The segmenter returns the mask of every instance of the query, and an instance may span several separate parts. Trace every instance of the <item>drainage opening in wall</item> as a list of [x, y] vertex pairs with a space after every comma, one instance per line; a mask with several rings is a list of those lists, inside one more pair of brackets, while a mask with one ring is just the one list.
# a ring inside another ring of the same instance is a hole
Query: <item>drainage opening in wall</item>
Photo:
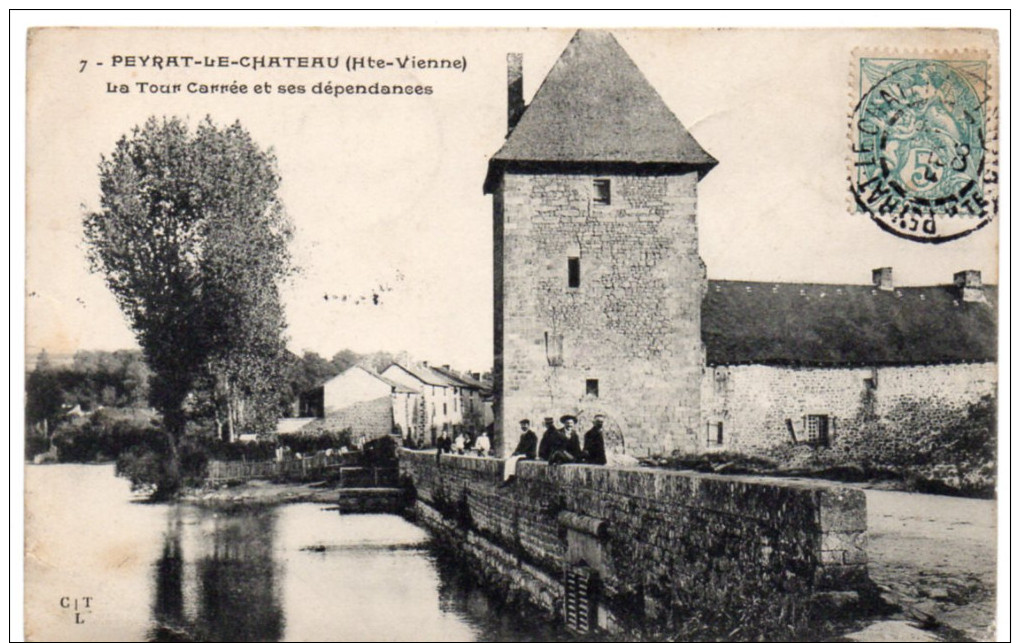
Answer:
[[598, 605], [598, 590], [599, 580], [598, 573], [586, 564], [581, 563], [565, 567], [564, 588], [564, 621], [567, 629], [574, 633], [585, 634], [594, 631], [597, 625]]

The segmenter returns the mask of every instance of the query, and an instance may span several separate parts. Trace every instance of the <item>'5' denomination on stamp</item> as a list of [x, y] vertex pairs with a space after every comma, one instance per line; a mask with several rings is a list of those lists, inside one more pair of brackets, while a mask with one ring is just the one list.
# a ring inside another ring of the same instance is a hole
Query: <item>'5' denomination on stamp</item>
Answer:
[[851, 120], [851, 152], [850, 181], [855, 213], [867, 213], [880, 227], [896, 235], [922, 242], [939, 243], [962, 237], [986, 225], [998, 211], [997, 104], [989, 78], [991, 70], [987, 54], [975, 52], [955, 52], [943, 55], [905, 56], [857, 53], [854, 64], [856, 102]]

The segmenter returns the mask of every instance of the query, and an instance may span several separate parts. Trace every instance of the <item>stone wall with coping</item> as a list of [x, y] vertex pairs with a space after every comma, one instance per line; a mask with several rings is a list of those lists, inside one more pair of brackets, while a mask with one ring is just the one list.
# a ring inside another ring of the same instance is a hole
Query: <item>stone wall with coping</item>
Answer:
[[[568, 550], [572, 535], [589, 539], [589, 563], [600, 575], [606, 623], [625, 618], [654, 619], [679, 609], [738, 609], [749, 600], [772, 595], [779, 601], [808, 601], [815, 592], [861, 588], [867, 581], [865, 496], [860, 490], [819, 483], [776, 481], [641, 468], [612, 468], [582, 465], [551, 466], [530, 460], [519, 463], [517, 479], [501, 487], [503, 461], [489, 458], [444, 455], [437, 466], [435, 453], [401, 450], [400, 472], [415, 489], [418, 518], [473, 557], [482, 573], [551, 612], [559, 611], [565, 565], [573, 563]], [[595, 524], [588, 535], [572, 533], [572, 525]]]

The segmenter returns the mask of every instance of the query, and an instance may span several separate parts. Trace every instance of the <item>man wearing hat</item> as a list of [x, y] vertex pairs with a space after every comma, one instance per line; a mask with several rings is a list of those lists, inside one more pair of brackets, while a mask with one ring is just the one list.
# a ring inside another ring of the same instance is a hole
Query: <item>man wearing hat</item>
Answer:
[[586, 463], [592, 464], [605, 465], [607, 462], [603, 432], [604, 415], [598, 414], [594, 418], [592, 428], [584, 435], [584, 447], [583, 456]]
[[556, 427], [552, 417], [546, 417], [544, 420], [545, 431], [541, 439], [538, 454], [540, 460], [548, 461], [552, 455], [554, 453], [562, 448], [562, 434]]
[[582, 451], [580, 443], [580, 438], [574, 427], [576, 423], [576, 417], [568, 414], [559, 418], [563, 428], [559, 431], [560, 439], [556, 449], [551, 454], [549, 460], [550, 464], [556, 464], [576, 462], [580, 460]]
[[582, 452], [580, 435], [576, 428], [577, 418], [573, 415], [568, 414], [561, 417], [560, 421], [563, 426], [563, 433], [566, 444], [565, 449], [575, 460], [580, 458]]
[[526, 419], [520, 420], [521, 435], [518, 444], [511, 456], [507, 458], [504, 464], [504, 485], [515, 478], [517, 462], [522, 459], [535, 459], [537, 450], [538, 442], [537, 436], [530, 428], [530, 420]]

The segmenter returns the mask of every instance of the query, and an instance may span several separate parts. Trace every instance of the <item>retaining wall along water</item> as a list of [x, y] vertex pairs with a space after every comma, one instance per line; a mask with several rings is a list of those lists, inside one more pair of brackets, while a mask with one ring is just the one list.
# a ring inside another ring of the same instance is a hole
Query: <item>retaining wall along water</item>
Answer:
[[582, 569], [598, 575], [598, 625], [615, 630], [631, 621], [644, 623], [694, 612], [738, 612], [774, 599], [777, 613], [791, 614], [808, 604], [817, 593], [860, 589], [867, 585], [866, 510], [864, 492], [830, 484], [759, 479], [640, 468], [616, 468], [582, 465], [549, 466], [541, 462], [521, 461], [514, 482], [503, 487], [501, 459], [444, 455], [438, 465], [434, 452], [400, 451], [400, 474], [415, 488], [414, 514], [423, 524], [461, 551], [490, 583], [554, 614], [563, 614], [564, 580], [568, 571]]

